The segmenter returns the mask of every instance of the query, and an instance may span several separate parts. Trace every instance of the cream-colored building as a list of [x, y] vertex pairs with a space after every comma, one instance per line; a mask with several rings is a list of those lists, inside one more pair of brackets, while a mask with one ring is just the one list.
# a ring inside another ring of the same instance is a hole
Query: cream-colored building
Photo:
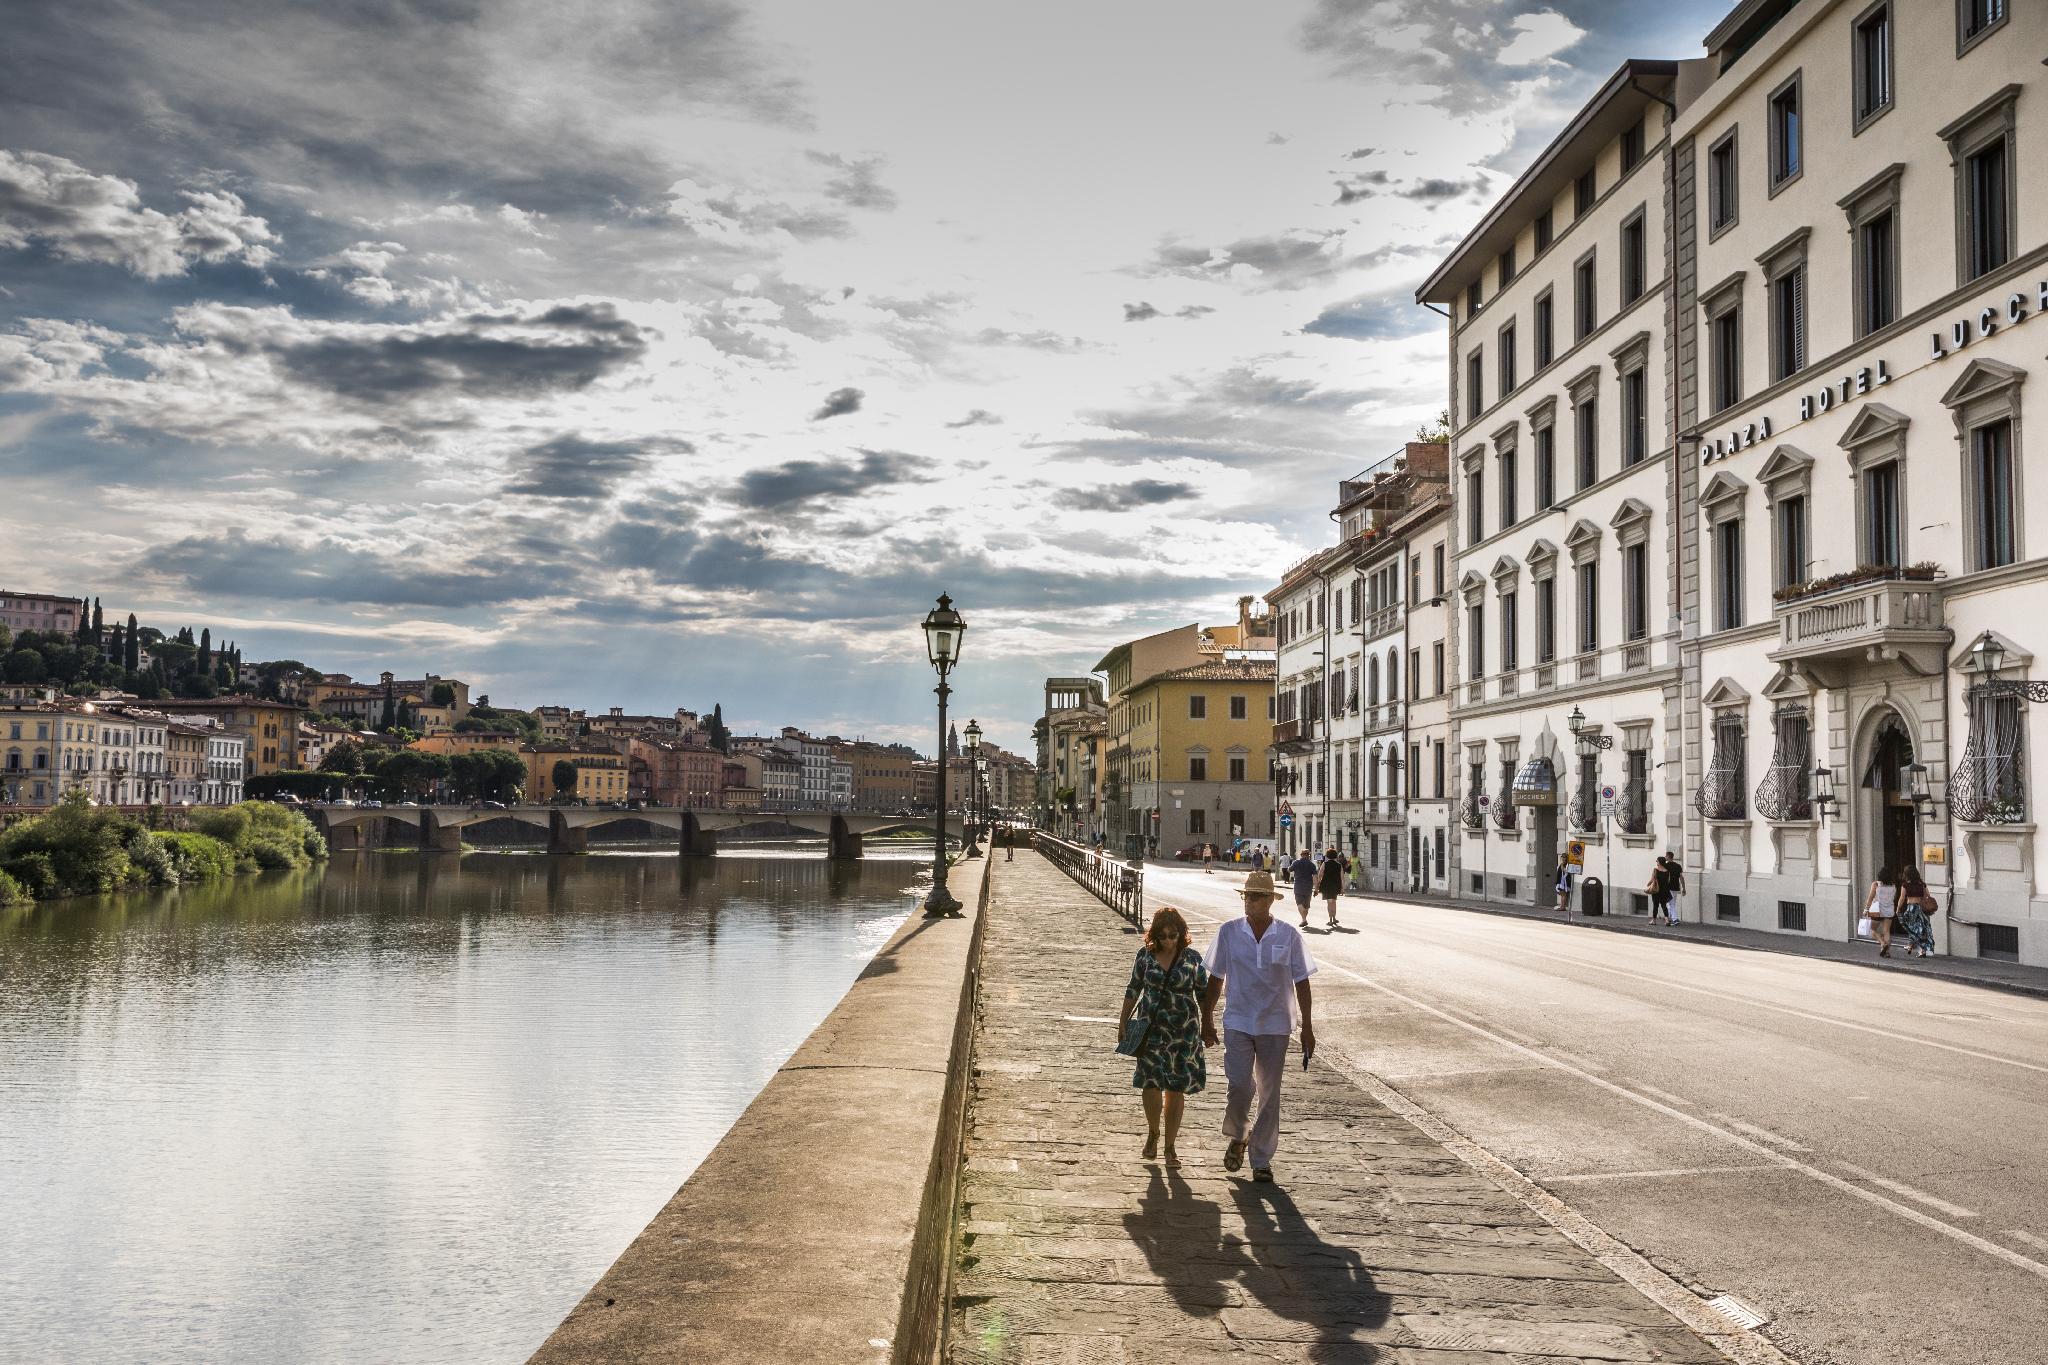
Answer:
[[[2039, 849], [2028, 772], [2042, 757], [2021, 684], [2035, 669], [2030, 625], [2048, 602], [2048, 543], [2029, 545], [2028, 526], [2048, 524], [2048, 480], [2025, 485], [2024, 400], [2047, 345], [2032, 324], [2048, 307], [2048, 183], [2022, 154], [2046, 136], [2048, 6], [1979, 0], [1747, 0], [1707, 36], [1705, 60], [1625, 64], [1433, 276], [1420, 297], [1450, 307], [1455, 408], [1457, 733], [1466, 820], [1456, 890], [1542, 901], [1560, 838], [1585, 837], [1611, 911], [1635, 908], [1655, 852], [1676, 851], [1688, 872], [1684, 916], [1842, 940], [1873, 877], [1910, 862], [1952, 903], [1936, 930], [1943, 950], [2048, 963], [2048, 906], [2035, 889]], [[1573, 476], [1582, 430], [1598, 435], [1595, 478]], [[1531, 355], [1549, 295], [1555, 352]], [[1604, 787], [1616, 789], [1611, 830], [1597, 815]]]
[[1089, 842], [1103, 829], [1101, 748], [1108, 725], [1108, 708], [1102, 681], [1093, 677], [1064, 676], [1045, 679], [1043, 713], [1033, 732], [1039, 747], [1037, 792], [1039, 816], [1047, 828], [1070, 840]]

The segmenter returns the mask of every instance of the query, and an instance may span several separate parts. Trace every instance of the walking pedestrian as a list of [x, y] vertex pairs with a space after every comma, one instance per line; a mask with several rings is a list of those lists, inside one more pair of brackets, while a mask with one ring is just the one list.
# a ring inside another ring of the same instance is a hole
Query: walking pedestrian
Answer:
[[1667, 918], [1670, 925], [1675, 926], [1679, 923], [1679, 905], [1686, 888], [1683, 867], [1676, 855], [1667, 849], [1664, 855], [1667, 885], [1666, 898]]
[[1206, 1084], [1205, 1036], [1210, 1008], [1209, 973], [1200, 953], [1189, 944], [1186, 921], [1175, 907], [1163, 907], [1155, 913], [1135, 959], [1120, 1013], [1118, 1053], [1137, 1058], [1132, 1084], [1141, 1089], [1148, 1134], [1140, 1159], [1157, 1158], [1164, 1128], [1164, 1163], [1169, 1170], [1179, 1168], [1175, 1140], [1181, 1123], [1186, 1095], [1200, 1092]]
[[1655, 923], [1666, 917], [1666, 905], [1670, 886], [1668, 865], [1664, 854], [1656, 857], [1649, 879], [1644, 888], [1649, 900], [1651, 921]]
[[1295, 856], [1290, 866], [1290, 874], [1301, 928], [1306, 929], [1315, 884], [1316, 868], [1312, 859], [1304, 853]]
[[1214, 876], [1216, 869], [1216, 844], [1202, 844], [1202, 870]]
[[1879, 946], [1879, 956], [1891, 957], [1890, 947], [1897, 904], [1898, 886], [1888, 871], [1881, 871], [1870, 887], [1863, 913], [1872, 923], [1872, 935]]
[[1325, 853], [1319, 883], [1319, 891], [1325, 900], [1327, 912], [1327, 929], [1332, 930], [1338, 928], [1337, 901], [1344, 884], [1345, 857], [1333, 846]]
[[1278, 894], [1271, 876], [1255, 872], [1243, 887], [1245, 916], [1221, 924], [1212, 943], [1202, 1018], [1202, 1042], [1214, 1046], [1218, 1040], [1213, 1008], [1220, 995], [1226, 1001], [1222, 1023], [1228, 1093], [1222, 1131], [1228, 1140], [1223, 1162], [1226, 1171], [1239, 1171], [1249, 1153], [1255, 1183], [1270, 1183], [1279, 1134], [1281, 1090], [1289, 1037], [1299, 1022], [1304, 1067], [1315, 1050], [1310, 979], [1317, 969], [1300, 931], [1272, 918], [1270, 910]]
[[1569, 913], [1572, 885], [1572, 870], [1568, 854], [1560, 854], [1556, 870], [1554, 888], [1557, 899], [1556, 909], [1562, 912]]
[[1902, 871], [1895, 903], [1897, 925], [1907, 935], [1909, 956], [1926, 958], [1935, 955], [1931, 916], [1939, 912], [1939, 903], [1914, 867], [1908, 863]]

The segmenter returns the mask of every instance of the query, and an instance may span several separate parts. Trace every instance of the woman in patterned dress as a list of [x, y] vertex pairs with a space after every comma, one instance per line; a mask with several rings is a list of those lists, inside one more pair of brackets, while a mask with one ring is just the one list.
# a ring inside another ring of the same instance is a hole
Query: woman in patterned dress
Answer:
[[1141, 1157], [1148, 1161], [1159, 1156], [1162, 1116], [1164, 1121], [1164, 1160], [1169, 1170], [1179, 1166], [1175, 1145], [1186, 1095], [1202, 1091], [1207, 1078], [1200, 1032], [1200, 1000], [1208, 984], [1208, 971], [1199, 952], [1189, 946], [1187, 923], [1176, 909], [1164, 906], [1155, 914], [1134, 962], [1119, 1021], [1120, 1039], [1135, 1018], [1147, 1025], [1143, 1044], [1138, 1052], [1132, 1084], [1141, 1089], [1149, 1133]]

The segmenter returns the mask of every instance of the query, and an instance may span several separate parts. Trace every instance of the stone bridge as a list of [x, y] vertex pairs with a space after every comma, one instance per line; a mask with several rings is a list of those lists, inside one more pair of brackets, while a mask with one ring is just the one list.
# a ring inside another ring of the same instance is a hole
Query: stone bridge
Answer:
[[[548, 853], [585, 852], [590, 830], [633, 820], [676, 833], [680, 855], [709, 856], [717, 852], [719, 832], [755, 826], [791, 826], [826, 836], [832, 860], [861, 859], [863, 836], [903, 829], [934, 830], [933, 817], [818, 810], [752, 811], [676, 808], [619, 809], [610, 807], [522, 805], [506, 807], [447, 805], [366, 807], [313, 804], [305, 808], [336, 851], [362, 848], [369, 829], [394, 825], [416, 830], [422, 850], [459, 853], [465, 827], [507, 819], [546, 831]], [[946, 816], [945, 833], [956, 841], [962, 837], [962, 819], [957, 813]]]

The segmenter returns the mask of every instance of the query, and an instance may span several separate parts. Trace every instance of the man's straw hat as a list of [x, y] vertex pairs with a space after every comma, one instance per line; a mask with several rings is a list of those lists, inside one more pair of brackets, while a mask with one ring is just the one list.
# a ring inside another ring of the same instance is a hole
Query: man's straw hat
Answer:
[[1247, 878], [1240, 893], [1247, 898], [1254, 896], [1277, 897], [1277, 889], [1273, 878], [1270, 873], [1261, 870], [1252, 872]]

